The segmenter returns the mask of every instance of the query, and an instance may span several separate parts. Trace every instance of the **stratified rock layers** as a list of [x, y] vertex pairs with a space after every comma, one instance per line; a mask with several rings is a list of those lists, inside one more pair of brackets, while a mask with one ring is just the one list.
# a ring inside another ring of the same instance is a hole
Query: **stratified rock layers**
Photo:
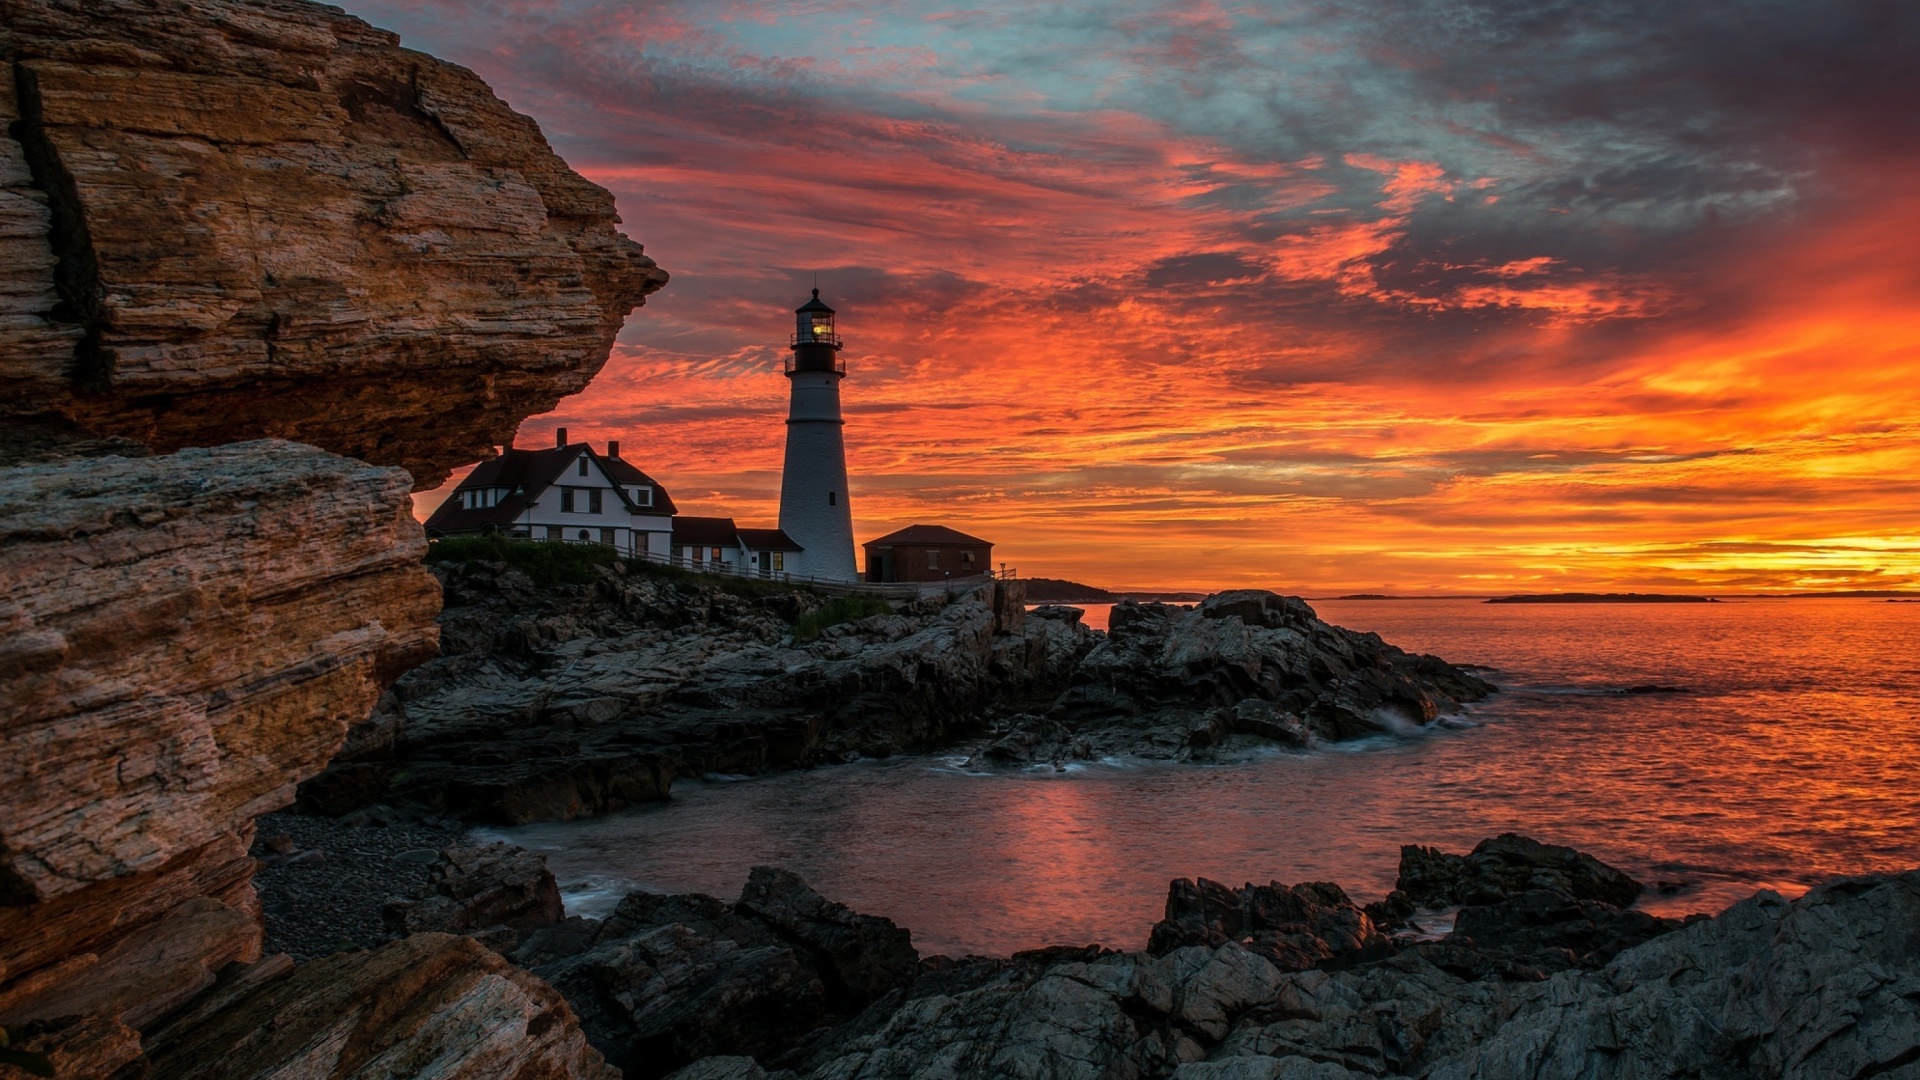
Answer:
[[0, 113], [13, 137], [0, 143], [0, 415], [10, 416], [7, 452], [24, 458], [78, 432], [167, 450], [266, 436], [294, 439], [371, 462], [404, 466], [423, 487], [510, 439], [520, 420], [583, 388], [602, 366], [625, 315], [667, 277], [618, 230], [611, 194], [567, 169], [529, 118], [510, 111], [472, 72], [397, 46], [397, 38], [336, 10], [293, 0], [201, 4], [184, 0], [0, 0], [7, 70], [0, 73]]
[[7, 704], [0, 735], [0, 1005], [3, 1023], [130, 1008], [136, 1026], [200, 990], [226, 961], [255, 959], [259, 936], [247, 852], [255, 815], [288, 803], [296, 783], [318, 771], [392, 678], [434, 652], [439, 589], [420, 563], [425, 541], [409, 510], [410, 477], [290, 443], [263, 441], [140, 459], [107, 457], [0, 470], [0, 676]]
[[[603, 364], [624, 316], [667, 279], [616, 226], [612, 196], [566, 168], [531, 120], [510, 110], [471, 72], [398, 47], [397, 38], [331, 8], [296, 0], [0, 0], [0, 521], [0, 1022], [69, 1077], [217, 1069], [221, 1075], [605, 1076], [554, 992], [470, 944], [399, 943], [378, 962], [444, 974], [429, 982], [355, 960], [276, 984], [317, 1044], [295, 1044], [287, 1026], [219, 1048], [193, 1031], [288, 971], [285, 957], [262, 960], [249, 848], [255, 815], [287, 805], [398, 675], [435, 652], [440, 597], [408, 495], [510, 438], [520, 420], [583, 388]], [[156, 1052], [155, 1024], [208, 1057]]]

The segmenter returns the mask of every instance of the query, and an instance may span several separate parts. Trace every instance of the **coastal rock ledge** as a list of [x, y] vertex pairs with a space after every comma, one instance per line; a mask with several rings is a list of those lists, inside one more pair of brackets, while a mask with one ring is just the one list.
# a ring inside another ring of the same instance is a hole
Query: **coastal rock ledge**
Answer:
[[675, 777], [813, 766], [967, 744], [981, 763], [1021, 766], [1116, 755], [1207, 760], [1237, 748], [1277, 744], [1292, 748], [1419, 728], [1493, 691], [1492, 685], [1435, 657], [1408, 654], [1377, 637], [1326, 624], [1300, 599], [1254, 590], [1221, 593], [1190, 609], [1160, 604], [1116, 604], [1111, 633], [1090, 631], [1076, 608], [1025, 609], [1020, 581], [992, 581], [961, 595], [930, 597], [828, 627], [812, 640], [796, 640], [795, 625], [824, 604], [825, 596], [776, 582], [734, 581], [608, 558], [563, 580], [537, 543], [496, 544], [493, 557], [467, 557], [454, 541], [434, 565], [446, 594], [440, 656], [401, 678], [325, 774], [301, 788], [302, 809], [335, 816], [378, 802], [504, 825], [577, 818], [667, 798]]
[[[823, 900], [791, 875], [761, 867], [736, 904], [700, 896], [631, 896], [607, 922], [551, 931], [516, 954], [574, 997], [592, 1039], [635, 1080], [905, 1080], [929, 1077], [1006, 1077], [1052, 1080], [1171, 1077], [1175, 1080], [1639, 1080], [1656, 1076], [1713, 1080], [1911, 1080], [1920, 1073], [1920, 872], [1834, 880], [1791, 902], [1765, 891], [1710, 919], [1652, 920], [1640, 941], [1573, 959], [1586, 933], [1578, 926], [1474, 934], [1458, 928], [1441, 941], [1387, 935], [1334, 884], [1243, 886], [1176, 881], [1148, 952], [1054, 947], [1004, 959], [925, 957], [910, 971], [904, 931]], [[1570, 850], [1510, 835], [1487, 841], [1464, 859], [1481, 867], [1466, 914], [1543, 893], [1630, 916], [1580, 871], [1603, 864]], [[1550, 940], [1566, 961], [1555, 974], [1513, 960]], [[1406, 848], [1401, 886], [1415, 885], [1431, 851]], [[770, 890], [783, 898], [770, 918], [755, 901]], [[779, 911], [822, 912], [797, 922]]]

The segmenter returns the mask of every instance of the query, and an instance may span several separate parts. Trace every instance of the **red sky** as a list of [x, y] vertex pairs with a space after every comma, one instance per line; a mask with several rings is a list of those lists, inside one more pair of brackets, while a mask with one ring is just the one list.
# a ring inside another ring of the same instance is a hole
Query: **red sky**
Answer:
[[853, 3], [373, 0], [348, 7], [415, 46], [475, 68], [582, 173], [616, 192], [626, 227], [675, 279], [631, 318], [605, 371], [588, 391], [522, 427], [522, 445], [546, 445], [556, 424], [597, 443], [613, 437], [689, 511], [774, 523], [787, 386], [778, 369], [791, 318], [816, 273], [848, 342], [845, 399], [856, 534], [863, 539], [920, 520], [984, 535], [1019, 572], [1122, 586], [1263, 586], [1292, 591], [1473, 592], [1603, 588], [1735, 591], [1920, 586], [1920, 72], [1920, 15], [1890, 3], [1622, 3], [1404, 2], [1000, 4], [961, 12], [909, 1]]

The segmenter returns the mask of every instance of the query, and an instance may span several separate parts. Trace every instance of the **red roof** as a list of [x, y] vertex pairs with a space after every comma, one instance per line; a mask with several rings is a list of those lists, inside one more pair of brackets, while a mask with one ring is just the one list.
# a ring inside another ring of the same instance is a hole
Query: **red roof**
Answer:
[[754, 551], [800, 551], [805, 550], [780, 529], [739, 528], [737, 532], [742, 546]]
[[683, 546], [705, 547], [718, 546], [732, 547], [737, 545], [738, 535], [733, 519], [724, 517], [701, 517], [682, 516], [674, 518], [671, 543], [676, 547]]
[[[479, 464], [429, 518], [424, 526], [431, 536], [507, 528], [525, 509], [527, 505], [561, 477], [582, 452], [590, 456], [617, 486], [619, 498], [631, 508], [644, 513], [671, 516], [677, 512], [667, 491], [645, 473], [624, 460], [595, 453], [587, 443], [538, 450], [508, 449], [504, 454]], [[492, 507], [464, 509], [458, 496], [463, 491], [505, 487], [509, 494]], [[640, 485], [654, 489], [652, 506], [639, 506], [630, 502], [626, 489]]]
[[867, 542], [862, 546], [868, 548], [889, 547], [899, 545], [968, 546], [993, 547], [991, 542], [939, 525], [916, 524]]

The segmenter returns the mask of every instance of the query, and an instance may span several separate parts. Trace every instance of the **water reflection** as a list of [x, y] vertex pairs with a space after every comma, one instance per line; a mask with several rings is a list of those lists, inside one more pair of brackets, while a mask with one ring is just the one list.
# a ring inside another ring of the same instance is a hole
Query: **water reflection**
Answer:
[[[1646, 879], [1685, 882], [1684, 892], [1648, 901], [1658, 911], [1714, 910], [1762, 886], [1792, 892], [1830, 874], [1920, 866], [1920, 801], [1910, 775], [1920, 753], [1920, 606], [1831, 601], [1672, 607], [1510, 607], [1430, 601], [1320, 603], [1323, 616], [1416, 649], [1492, 666], [1507, 692], [1472, 712], [1478, 727], [1298, 755], [1271, 752], [1221, 767], [1088, 765], [1069, 772], [966, 773], [953, 757], [919, 757], [726, 783], [678, 783], [674, 803], [592, 821], [504, 830], [504, 837], [547, 851], [576, 908], [606, 906], [627, 886], [736, 895], [750, 865], [775, 862], [796, 869], [833, 897], [908, 925], [923, 951], [999, 953], [1058, 942], [1141, 946], [1173, 877], [1203, 875], [1225, 880], [1337, 880], [1365, 901], [1390, 889], [1402, 842], [1459, 849], [1508, 828], [1588, 849]], [[1684, 694], [1619, 695], [1608, 691], [1643, 685], [1678, 686]]]

